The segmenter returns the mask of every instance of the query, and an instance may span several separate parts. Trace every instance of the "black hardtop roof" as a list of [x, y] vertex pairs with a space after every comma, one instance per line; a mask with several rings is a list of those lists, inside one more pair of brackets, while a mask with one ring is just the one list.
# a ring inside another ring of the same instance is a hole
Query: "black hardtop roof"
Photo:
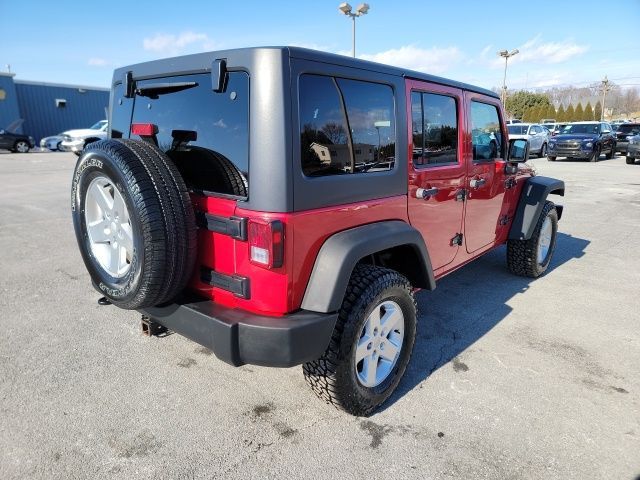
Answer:
[[365, 60], [305, 48], [288, 46], [269, 46], [265, 47], [250, 47], [201, 53], [157, 60], [141, 63], [119, 68], [114, 73], [114, 83], [119, 82], [126, 71], [132, 71], [135, 78], [148, 77], [161, 71], [165, 74], [177, 74], [210, 69], [212, 59], [234, 54], [250, 55], [261, 50], [280, 50], [288, 54], [291, 58], [295, 58], [367, 70], [385, 74], [399, 76], [440, 84], [471, 91], [498, 98], [498, 94], [490, 90], [461, 82], [402, 68]]

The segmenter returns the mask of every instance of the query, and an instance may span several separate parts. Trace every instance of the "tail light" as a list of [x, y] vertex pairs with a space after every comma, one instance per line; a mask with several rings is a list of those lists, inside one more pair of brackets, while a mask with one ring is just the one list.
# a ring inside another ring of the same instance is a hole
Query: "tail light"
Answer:
[[251, 263], [270, 269], [281, 267], [283, 263], [284, 253], [284, 227], [282, 221], [271, 221], [249, 220], [248, 225], [248, 240], [250, 251], [250, 259]]

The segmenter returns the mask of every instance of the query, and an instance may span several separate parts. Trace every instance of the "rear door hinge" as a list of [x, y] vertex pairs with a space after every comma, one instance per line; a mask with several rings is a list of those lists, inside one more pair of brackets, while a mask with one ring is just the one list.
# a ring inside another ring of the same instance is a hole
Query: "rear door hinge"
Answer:
[[456, 195], [455, 200], [464, 202], [466, 200], [467, 196], [467, 190], [463, 188], [456, 193]]
[[463, 242], [463, 234], [461, 233], [457, 233], [451, 240], [451, 246], [461, 246]]

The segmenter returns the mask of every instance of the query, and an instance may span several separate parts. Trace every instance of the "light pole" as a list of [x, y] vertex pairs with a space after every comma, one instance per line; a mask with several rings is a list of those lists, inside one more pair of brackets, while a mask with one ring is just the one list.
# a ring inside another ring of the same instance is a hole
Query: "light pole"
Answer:
[[339, 5], [339, 10], [345, 15], [351, 17], [353, 22], [352, 33], [352, 55], [355, 59], [355, 18], [367, 14], [370, 7], [367, 3], [363, 3], [358, 6], [355, 13], [352, 12], [352, 6], [348, 3], [344, 2]]
[[515, 49], [510, 52], [507, 50], [497, 52], [499, 56], [505, 58], [505, 65], [503, 81], [501, 100], [504, 108], [506, 109], [506, 101], [507, 91], [506, 82], [506, 78], [508, 59], [513, 56], [519, 53], [519, 49]]
[[604, 121], [605, 107], [606, 94], [610, 89], [609, 85], [610, 81], [608, 79], [606, 75], [602, 81], [602, 94], [603, 92], [602, 103], [601, 116], [600, 121]]

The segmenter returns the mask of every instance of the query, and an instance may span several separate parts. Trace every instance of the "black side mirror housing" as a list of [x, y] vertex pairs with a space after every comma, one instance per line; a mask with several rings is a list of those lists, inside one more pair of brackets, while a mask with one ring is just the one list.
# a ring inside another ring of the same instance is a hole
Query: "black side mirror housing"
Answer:
[[522, 163], [527, 161], [529, 156], [529, 142], [524, 139], [510, 139], [509, 142], [509, 148], [507, 161], [514, 163]]

